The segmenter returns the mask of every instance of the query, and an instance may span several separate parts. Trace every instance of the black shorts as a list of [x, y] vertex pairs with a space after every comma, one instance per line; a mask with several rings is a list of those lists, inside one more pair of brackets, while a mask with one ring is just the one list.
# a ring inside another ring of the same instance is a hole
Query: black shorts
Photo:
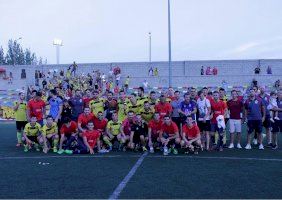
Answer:
[[203, 121], [198, 121], [198, 126], [201, 132], [206, 131], [210, 131], [211, 129], [211, 125], [210, 120], [206, 120], [205, 124]]
[[265, 121], [263, 123], [263, 127], [268, 128], [272, 127], [271, 126], [270, 116], [266, 116]]
[[215, 124], [213, 123], [211, 123], [211, 132], [215, 132], [213, 133], [218, 132], [218, 134], [222, 134], [224, 132], [223, 128], [219, 128], [216, 122]]
[[146, 137], [145, 134], [141, 133], [143, 134], [136, 132], [135, 131], [133, 138], [133, 143], [135, 143], [136, 144], [141, 142], [140, 137], [140, 136], [144, 136], [144, 139]]
[[272, 128], [272, 132], [275, 133], [277, 133], [282, 132], [282, 120], [280, 119], [281, 120], [276, 120], [274, 121], [276, 122], [271, 124]]
[[248, 125], [248, 134], [252, 134], [255, 130], [255, 132], [260, 134], [261, 132], [262, 134], [262, 121], [260, 120], [248, 120], [247, 127]]
[[16, 127], [17, 131], [22, 131], [25, 127], [25, 126], [27, 123], [27, 121], [16, 121]]
[[38, 143], [38, 141], [37, 136], [27, 136], [27, 138], [33, 142]]

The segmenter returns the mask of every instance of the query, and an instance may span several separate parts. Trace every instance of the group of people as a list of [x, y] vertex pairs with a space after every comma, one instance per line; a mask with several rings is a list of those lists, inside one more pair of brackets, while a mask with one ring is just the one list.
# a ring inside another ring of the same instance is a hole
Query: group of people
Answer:
[[[226, 91], [222, 88], [212, 91], [205, 87], [198, 91], [193, 87], [183, 94], [171, 88], [164, 90], [159, 94], [151, 90], [147, 97], [143, 87], [139, 87], [135, 93], [128, 94], [122, 89], [116, 94], [109, 90], [100, 90], [87, 84], [81, 87], [64, 87], [64, 84], [55, 82], [39, 90], [32, 90], [28, 102], [24, 92], [19, 93], [19, 98], [14, 104], [17, 132], [17, 147], [23, 146], [26, 153], [33, 148], [37, 151], [47, 153], [51, 150], [56, 153], [78, 154], [87, 153], [93, 154], [94, 152], [105, 153], [113, 150], [122, 151], [148, 151], [152, 153], [156, 151], [162, 151], [165, 156], [170, 153], [178, 154], [179, 150], [186, 153], [197, 153], [204, 150], [210, 151], [214, 150], [223, 151], [224, 147], [241, 149], [241, 136], [243, 123], [247, 121], [247, 143], [244, 149], [252, 149], [251, 137], [254, 132], [253, 142], [259, 149], [264, 150], [262, 133], [265, 126], [267, 141], [267, 146], [273, 149], [278, 149], [277, 135], [282, 129], [282, 91], [266, 93], [264, 87], [255, 86], [249, 89], [247, 99], [238, 91], [232, 89], [230, 100], [226, 96]], [[226, 144], [226, 124], [229, 123], [230, 143]]]

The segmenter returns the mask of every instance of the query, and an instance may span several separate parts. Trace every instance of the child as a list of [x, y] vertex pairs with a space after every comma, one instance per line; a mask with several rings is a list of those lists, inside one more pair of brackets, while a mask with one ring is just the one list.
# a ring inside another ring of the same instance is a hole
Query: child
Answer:
[[270, 95], [269, 105], [268, 105], [267, 109], [269, 109], [270, 111], [270, 121], [274, 123], [275, 122], [274, 119], [276, 120], [280, 120], [278, 116], [278, 112], [276, 111], [271, 110], [273, 109], [274, 108], [278, 108], [277, 101], [277, 94], [275, 92], [271, 92]]

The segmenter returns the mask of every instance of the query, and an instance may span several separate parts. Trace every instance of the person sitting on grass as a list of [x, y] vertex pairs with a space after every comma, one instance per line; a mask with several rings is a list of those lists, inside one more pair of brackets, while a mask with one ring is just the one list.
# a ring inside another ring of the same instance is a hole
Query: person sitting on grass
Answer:
[[182, 135], [183, 139], [181, 142], [181, 146], [185, 148], [187, 148], [187, 153], [190, 151], [195, 152], [193, 153], [198, 154], [198, 150], [201, 149], [203, 149], [201, 142], [201, 136], [199, 128], [196, 123], [195, 124], [191, 116], [188, 116], [186, 120], [186, 124], [183, 125], [182, 131]]
[[155, 112], [153, 116], [153, 119], [149, 121], [148, 126], [148, 145], [150, 149], [150, 153], [154, 153], [154, 147], [159, 147], [160, 145], [160, 140], [159, 135], [161, 131], [161, 128], [163, 123], [160, 119], [160, 114], [157, 112]]
[[57, 146], [59, 141], [58, 128], [57, 123], [54, 122], [54, 120], [51, 115], [48, 115], [46, 118], [46, 123], [42, 128], [42, 134], [44, 146], [43, 151], [44, 153], [48, 153], [49, 149], [52, 148], [54, 153], [57, 153]]
[[24, 152], [28, 152], [32, 147], [32, 146], [37, 150], [35, 151], [40, 151], [39, 147], [40, 139], [40, 134], [41, 126], [38, 122], [37, 124], [37, 118], [34, 116], [32, 116], [29, 123], [26, 124], [23, 133], [23, 138], [22, 138], [24, 145]]
[[96, 146], [99, 153], [101, 151], [100, 138], [100, 132], [96, 130], [94, 130], [94, 125], [93, 121], [89, 121], [87, 124], [87, 129], [86, 131], [82, 133], [82, 141], [80, 137], [78, 141], [78, 145], [75, 151], [74, 150], [74, 154], [86, 154], [91, 153], [89, 154], [94, 154], [94, 149]]
[[112, 115], [112, 120], [107, 123], [106, 132], [107, 133], [103, 136], [103, 140], [107, 146], [108, 146], [110, 151], [113, 149], [113, 142], [117, 141], [119, 144], [119, 150], [121, 150], [123, 145], [124, 141], [121, 134], [120, 129], [122, 123], [119, 121], [118, 120], [118, 116], [117, 112], [114, 112]]
[[147, 151], [146, 145], [146, 141], [148, 141], [148, 127], [146, 123], [142, 120], [142, 118], [141, 114], [137, 114], [136, 117], [136, 121], [133, 125], [131, 129], [130, 139], [129, 144], [129, 148], [133, 150], [138, 151], [140, 146], [139, 146], [141, 143], [142, 149], [144, 152]]
[[[178, 154], [178, 152], [177, 148], [181, 147], [180, 146], [181, 138], [180, 140], [179, 130], [175, 122], [172, 121], [169, 115], [165, 115], [167, 116], [164, 116], [164, 122], [161, 129], [160, 134], [159, 136], [164, 149], [163, 148], [163, 153], [165, 156], [169, 154], [171, 152], [174, 154]], [[167, 148], [170, 147], [169, 149]]]
[[[66, 153], [67, 154], [72, 154], [73, 152], [71, 149], [72, 145], [77, 139], [78, 130], [76, 122], [71, 120], [69, 117], [67, 117], [63, 119], [63, 123], [64, 123], [61, 128], [60, 131], [61, 136], [60, 141], [58, 154]], [[64, 149], [63, 146], [64, 142], [65, 144]]]

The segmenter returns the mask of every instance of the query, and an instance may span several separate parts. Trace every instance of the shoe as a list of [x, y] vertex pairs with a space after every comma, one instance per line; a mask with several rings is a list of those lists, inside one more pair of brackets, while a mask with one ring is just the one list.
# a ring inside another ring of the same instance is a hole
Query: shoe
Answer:
[[53, 150], [54, 153], [57, 153], [58, 151], [56, 147], [54, 147]]
[[57, 153], [59, 154], [63, 154], [65, 151], [63, 149], [59, 149]]
[[172, 152], [172, 148], [169, 148], [168, 151], [168, 153], [171, 153]]
[[64, 152], [67, 154], [71, 154], [69, 155], [73, 154], [73, 151], [71, 150], [66, 150]]
[[242, 149], [242, 145], [241, 147], [240, 143], [237, 144], [237, 149]]
[[29, 149], [28, 145], [24, 145], [24, 152], [28, 152], [29, 150]]
[[276, 144], [272, 146], [273, 151], [274, 150], [278, 149], [278, 144], [277, 146]]
[[22, 143], [18, 143], [17, 142], [16, 147], [18, 147], [22, 146]]
[[178, 150], [176, 148], [172, 148], [172, 152], [175, 156], [176, 155], [178, 154]]
[[228, 148], [231, 149], [235, 148], [234, 147], [234, 144], [232, 143], [231, 142]]
[[109, 152], [105, 149], [102, 149], [97, 152], [101, 153], [105, 153]]
[[43, 152], [47, 154], [49, 150], [48, 148], [43, 148]]
[[150, 147], [150, 153], [154, 153], [154, 148], [152, 147]]
[[265, 146], [268, 148], [272, 148], [273, 146], [273, 144], [271, 143], [269, 143]]
[[164, 156], [167, 156], [169, 154], [168, 149], [169, 148], [165, 147], [163, 153]]
[[258, 143], [257, 139], [253, 139], [253, 144], [255, 145], [259, 144]]
[[40, 150], [40, 149], [38, 144], [34, 144], [34, 146], [37, 152], [41, 151]]
[[146, 152], [147, 150], [147, 149], [144, 145], [142, 148], [143, 152]]
[[249, 150], [252, 149], [251, 145], [249, 144], [247, 144], [245, 148], [245, 149]]
[[194, 154], [197, 155], [198, 155], [198, 151], [194, 151]]
[[264, 148], [263, 144], [260, 144], [259, 146], [259, 150], [264, 150]]
[[274, 119], [279, 121], [281, 119], [278, 117], [274, 117]]

